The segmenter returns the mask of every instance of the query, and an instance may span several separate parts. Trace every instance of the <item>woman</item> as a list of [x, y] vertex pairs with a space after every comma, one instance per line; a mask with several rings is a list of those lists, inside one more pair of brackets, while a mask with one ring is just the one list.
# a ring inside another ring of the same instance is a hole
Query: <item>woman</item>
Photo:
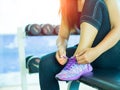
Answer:
[[[92, 67], [95, 68], [120, 68], [119, 66], [120, 62], [120, 16], [120, 9], [119, 4], [120, 6], [120, 0], [60, 0], [60, 5], [61, 17], [61, 23], [57, 41], [58, 51], [45, 56], [41, 58], [41, 61], [39, 65], [39, 73], [41, 90], [59, 90], [59, 87], [58, 82], [55, 78], [56, 74], [58, 74], [64, 67], [68, 59], [64, 57], [70, 57], [75, 56], [76, 59], [78, 64], [86, 64], [91, 63]], [[73, 47], [67, 48], [67, 43], [69, 38], [70, 32], [74, 31], [77, 28], [75, 27], [80, 28], [80, 39], [79, 44]]]

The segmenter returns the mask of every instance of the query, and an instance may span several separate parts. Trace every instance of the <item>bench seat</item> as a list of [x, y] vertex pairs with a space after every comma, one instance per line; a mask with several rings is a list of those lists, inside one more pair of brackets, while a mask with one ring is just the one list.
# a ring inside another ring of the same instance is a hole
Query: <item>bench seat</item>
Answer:
[[78, 82], [78, 81], [81, 82], [82, 82], [90, 86], [97, 88], [99, 90], [120, 90], [120, 69], [95, 69], [91, 72], [86, 74], [79, 79], [80, 80], [74, 81], [70, 84], [70, 85], [68, 90], [78, 90], [79, 87]]

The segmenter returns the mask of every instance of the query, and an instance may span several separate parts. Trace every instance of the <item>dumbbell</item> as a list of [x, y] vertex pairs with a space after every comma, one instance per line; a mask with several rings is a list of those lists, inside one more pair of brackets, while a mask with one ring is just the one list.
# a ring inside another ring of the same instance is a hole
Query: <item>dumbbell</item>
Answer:
[[40, 35], [41, 31], [41, 29], [40, 25], [36, 24], [30, 24], [26, 27], [27, 29], [26, 30], [26, 34], [32, 36], [36, 36]]
[[53, 26], [50, 24], [45, 24], [41, 25], [41, 33], [44, 35], [52, 35], [54, 30]]
[[54, 28], [54, 34], [58, 35], [60, 27], [60, 25], [56, 25]]
[[28, 35], [29, 37], [30, 33], [28, 29], [30, 25], [29, 23], [27, 26], [26, 24], [25, 31], [26, 35]]
[[26, 68], [28, 69], [29, 73], [35, 73], [39, 72], [39, 68], [40, 58], [32, 55], [28, 56], [26, 58]]

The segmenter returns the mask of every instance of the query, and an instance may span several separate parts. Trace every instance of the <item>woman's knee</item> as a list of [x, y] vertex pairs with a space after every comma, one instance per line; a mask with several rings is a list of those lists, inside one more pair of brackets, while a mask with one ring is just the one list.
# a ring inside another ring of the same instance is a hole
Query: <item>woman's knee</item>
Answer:
[[40, 62], [39, 65], [39, 72], [43, 72], [41, 73], [46, 72], [57, 73], [64, 67], [58, 63], [55, 57], [55, 53], [52, 53], [48, 55], [42, 57]]
[[39, 65], [39, 69], [43, 69], [48, 68], [52, 65], [51, 60], [52, 58], [53, 60], [53, 58], [47, 55], [42, 57], [40, 62]]

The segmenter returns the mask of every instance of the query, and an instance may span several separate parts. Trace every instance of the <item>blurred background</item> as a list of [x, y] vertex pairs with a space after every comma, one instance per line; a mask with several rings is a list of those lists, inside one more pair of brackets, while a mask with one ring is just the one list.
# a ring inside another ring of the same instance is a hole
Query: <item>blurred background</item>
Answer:
[[60, 22], [59, 14], [58, 16], [59, 6], [59, 0], [0, 0], [0, 25], [1, 31], [0, 29], [0, 34], [8, 34], [13, 33], [11, 34], [15, 33], [14, 34], [16, 33], [16, 28], [19, 26], [24, 26], [29, 23], [44, 23], [42, 24], [46, 23], [57, 24]]
[[[20, 27], [24, 29], [26, 25], [31, 24], [37, 23], [38, 24], [44, 24], [48, 23], [53, 25], [57, 25], [60, 24], [60, 17], [58, 13], [59, 11], [59, 0], [0, 0], [0, 90], [22, 90], [21, 85], [20, 68], [20, 64], [18, 52], [18, 46], [17, 33], [17, 29]], [[25, 46], [26, 56], [31, 55], [39, 56], [40, 57], [48, 53], [52, 52], [56, 50], [55, 41], [57, 36], [54, 36], [50, 38], [47, 38], [43, 36], [44, 37], [38, 38], [35, 37], [31, 38], [27, 38], [25, 44]], [[36, 74], [27, 74], [28, 90], [40, 90], [39, 85], [38, 73], [34, 73]], [[79, 40], [79, 37], [77, 38], [73, 36], [71, 42], [69, 42], [69, 46], [73, 46], [73, 42], [75, 44], [77, 44]], [[66, 86], [66, 82], [60, 84], [62, 85], [61, 90], [65, 90]]]
[[[60, 16], [58, 15], [59, 7], [59, 0], [0, 0], [0, 90], [22, 90], [20, 85], [21, 83], [20, 74], [20, 70], [18, 50], [17, 33], [17, 28], [20, 27], [24, 28], [27, 24], [33, 24], [35, 23], [40, 24], [44, 24], [48, 23], [57, 25], [60, 21]], [[38, 52], [40, 56], [47, 53], [45, 52], [47, 51], [42, 52], [41, 48], [48, 42], [50, 42], [51, 47], [53, 48], [55, 47], [54, 42], [55, 39], [51, 40], [52, 39], [47, 39], [44, 37], [39, 39], [41, 40], [39, 41], [47, 40], [42, 44], [42, 46], [40, 42], [36, 42], [39, 40], [37, 38], [29, 39], [26, 42], [26, 51], [29, 52], [25, 54], [35, 55], [37, 56]], [[38, 73], [36, 74], [28, 75], [28, 83], [33, 85], [34, 90], [39, 90], [38, 79]], [[31, 50], [30, 46], [31, 44], [33, 48]], [[33, 90], [32, 87], [29, 87], [32, 89], [27, 89], [29, 90]], [[31, 41], [35, 41], [31, 43]], [[53, 42], [53, 43], [51, 42], [52, 40]], [[45, 49], [47, 47], [46, 45]], [[38, 45], [37, 47], [35, 46]], [[50, 50], [49, 51], [50, 53]]]

